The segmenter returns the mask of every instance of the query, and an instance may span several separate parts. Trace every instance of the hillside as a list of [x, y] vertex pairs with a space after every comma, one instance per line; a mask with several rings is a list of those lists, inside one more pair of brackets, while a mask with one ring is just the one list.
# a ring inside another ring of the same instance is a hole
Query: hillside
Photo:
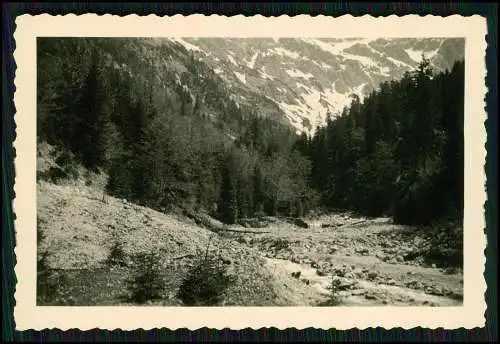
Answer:
[[[429, 233], [408, 231], [406, 227], [393, 225], [386, 219], [371, 220], [352, 218], [348, 214], [308, 219], [309, 229], [300, 228], [277, 218], [269, 218], [267, 227], [244, 233], [247, 228], [237, 225], [225, 227], [233, 232], [214, 233], [181, 215], [161, 213], [148, 208], [109, 196], [103, 202], [96, 176], [86, 177], [84, 172], [78, 179], [61, 179], [54, 183], [39, 179], [37, 186], [39, 243], [38, 248], [39, 263], [45, 255], [44, 265], [39, 265], [39, 284], [38, 302], [42, 305], [123, 305], [137, 304], [130, 296], [129, 280], [137, 273], [140, 254], [156, 254], [154, 263], [157, 267], [155, 278], [161, 285], [161, 294], [157, 299], [147, 300], [147, 305], [183, 306], [177, 295], [181, 283], [197, 259], [208, 251], [220, 254], [220, 260], [237, 280], [227, 291], [220, 305], [261, 306], [308, 306], [328, 305], [330, 293], [328, 287], [332, 280], [339, 281], [339, 288], [335, 295], [340, 298], [340, 305], [423, 305], [440, 306], [460, 304], [462, 296], [461, 283], [462, 270], [442, 268], [421, 258], [420, 253], [424, 253], [430, 237]], [[117, 242], [124, 250], [119, 257], [121, 264], [110, 263]], [[41, 171], [48, 169], [42, 157], [39, 164]]]
[[[444, 40], [260, 40], [197, 40], [169, 39], [40, 38], [38, 43], [37, 102], [37, 169], [39, 301], [43, 304], [274, 305], [454, 305], [462, 302], [463, 229], [463, 109], [465, 63], [459, 59], [462, 41]], [[322, 111], [333, 114], [311, 134], [297, 135], [297, 120], [312, 130], [303, 103], [294, 108], [305, 116], [292, 117], [284, 100], [272, 94], [282, 88], [290, 90], [293, 102], [330, 87], [339, 103], [324, 103]], [[326, 70], [339, 68], [333, 75], [310, 67], [319, 64]], [[269, 57], [274, 72], [259, 65]], [[417, 63], [417, 53], [425, 52], [432, 56]], [[335, 112], [347, 98], [350, 104], [339, 113]], [[296, 64], [305, 59], [306, 70]], [[376, 60], [374, 51], [384, 55]]]
[[358, 95], [362, 99], [384, 82], [401, 79], [406, 72], [416, 68], [423, 55], [431, 60], [432, 67], [438, 72], [450, 70], [454, 62], [464, 58], [464, 40], [449, 38], [437, 38], [363, 39], [359, 38], [345, 39], [301, 38], [258, 38], [248, 39], [226, 38], [187, 38], [158, 39], [158, 44], [169, 44], [175, 42], [189, 50], [198, 58], [207, 63], [225, 82], [231, 89], [239, 103], [254, 106], [261, 103], [263, 97], [273, 101], [283, 112], [286, 117], [299, 132], [314, 133], [317, 126], [325, 124], [328, 111], [334, 116], [339, 115], [344, 107], [350, 104], [352, 94]]

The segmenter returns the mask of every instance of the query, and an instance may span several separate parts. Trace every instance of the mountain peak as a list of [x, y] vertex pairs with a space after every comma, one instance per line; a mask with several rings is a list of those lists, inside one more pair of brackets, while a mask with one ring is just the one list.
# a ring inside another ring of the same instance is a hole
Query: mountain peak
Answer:
[[169, 38], [174, 42], [180, 44], [213, 68], [215, 72], [227, 82], [238, 103], [256, 106], [248, 103], [247, 99], [263, 98], [276, 104], [287, 119], [299, 132], [313, 133], [317, 125], [325, 124], [327, 112], [335, 116], [341, 113], [344, 107], [350, 104], [351, 95], [357, 95], [361, 100], [383, 82], [402, 78], [405, 72], [416, 68], [423, 55], [431, 60], [432, 66], [438, 71], [449, 69], [454, 62], [464, 57], [464, 40], [449, 38], [337, 38], [306, 38]]

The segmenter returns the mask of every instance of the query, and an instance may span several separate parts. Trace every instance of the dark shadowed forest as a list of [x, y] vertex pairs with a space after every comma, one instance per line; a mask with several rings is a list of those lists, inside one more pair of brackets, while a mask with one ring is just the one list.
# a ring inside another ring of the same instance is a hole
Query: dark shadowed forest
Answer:
[[[448, 70], [435, 70], [432, 62], [423, 56], [419, 64], [396, 79], [385, 82], [362, 99], [353, 93], [349, 105], [327, 113], [327, 120], [311, 134], [300, 133], [281, 108], [262, 93], [248, 93], [222, 77], [192, 52], [173, 42], [130, 38], [40, 38], [37, 43], [37, 241], [37, 303], [45, 305], [220, 305], [269, 306], [408, 305], [448, 306], [460, 304], [463, 298], [463, 163], [464, 61], [459, 59]], [[355, 68], [341, 77], [347, 82], [361, 71]], [[286, 80], [277, 78], [274, 85], [283, 85]]]
[[[235, 223], [241, 218], [262, 214], [301, 217], [312, 211], [350, 210], [365, 216], [391, 216], [399, 224], [426, 224], [441, 220], [460, 221], [463, 207], [463, 114], [464, 62], [456, 62], [452, 69], [435, 74], [425, 57], [416, 70], [406, 73], [402, 80], [387, 82], [361, 102], [357, 96], [353, 96], [350, 106], [343, 109], [340, 116], [330, 116], [326, 124], [311, 137], [297, 136], [292, 128], [276, 117], [259, 115], [258, 109], [241, 107], [231, 99], [231, 92], [211, 70], [185, 50], [168, 46], [152, 47], [149, 55], [139, 54], [143, 48], [136, 40], [65, 39], [38, 40], [38, 139], [66, 148], [65, 165], [78, 162], [90, 169], [101, 169], [109, 175], [107, 190], [112, 195], [163, 211], [178, 206], [204, 211], [228, 223]], [[170, 65], [158, 61], [157, 56], [175, 56]]]

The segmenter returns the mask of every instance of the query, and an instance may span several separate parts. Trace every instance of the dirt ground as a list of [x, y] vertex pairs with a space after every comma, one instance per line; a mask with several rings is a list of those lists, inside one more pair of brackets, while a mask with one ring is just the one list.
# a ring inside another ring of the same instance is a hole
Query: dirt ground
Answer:
[[[175, 293], [193, 258], [206, 250], [209, 239], [211, 250], [219, 251], [231, 273], [237, 276], [237, 283], [228, 291], [223, 305], [266, 306], [326, 306], [331, 292], [327, 289], [333, 280], [337, 280], [336, 294], [341, 305], [453, 306], [462, 304], [463, 276], [461, 270], [445, 270], [424, 263], [412, 253], [427, 240], [419, 234], [410, 235], [412, 228], [393, 225], [389, 219], [362, 219], [340, 214], [305, 220], [310, 228], [303, 228], [281, 220], [269, 219], [268, 227], [251, 230], [258, 233], [230, 232], [217, 235], [181, 216], [165, 214], [112, 197], [107, 197], [107, 203], [102, 202], [102, 195], [84, 184], [60, 185], [39, 181], [37, 193], [39, 229], [42, 235], [38, 250], [39, 256], [48, 251], [48, 265], [64, 277], [63, 290], [55, 303], [81, 305], [123, 305], [124, 284], [131, 267], [134, 253], [159, 251], [165, 287], [162, 299], [150, 303], [166, 305], [183, 305], [175, 298]], [[123, 246], [128, 267], [109, 267], [106, 263], [113, 246], [118, 240]], [[228, 228], [234, 230], [249, 230], [239, 225]]]

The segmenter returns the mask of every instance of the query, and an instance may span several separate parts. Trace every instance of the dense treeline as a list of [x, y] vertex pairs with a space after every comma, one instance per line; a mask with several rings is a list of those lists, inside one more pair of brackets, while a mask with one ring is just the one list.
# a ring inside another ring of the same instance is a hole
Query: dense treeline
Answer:
[[306, 182], [310, 172], [310, 165], [295, 147], [296, 136], [292, 129], [269, 117], [259, 117], [252, 109], [242, 108], [232, 101], [229, 92], [216, 74], [181, 47], [170, 45], [155, 45], [145, 48], [144, 43], [133, 39], [39, 39], [38, 44], [38, 138], [65, 148], [74, 154], [76, 160], [89, 169], [104, 169], [109, 175], [107, 190], [110, 194], [158, 209], [168, 209], [174, 205], [206, 211], [229, 223], [254, 214], [281, 214], [301, 216], [313, 197]]
[[416, 71], [406, 73], [402, 80], [385, 83], [362, 102], [356, 96], [339, 117], [331, 119], [310, 138], [304, 135], [297, 137], [291, 128], [272, 117], [258, 116], [258, 110], [239, 106], [231, 98], [231, 92], [213, 71], [181, 47], [173, 44], [147, 44], [148, 41], [131, 39], [45, 39], [38, 40], [38, 139], [63, 147], [74, 154], [76, 160], [90, 169], [103, 169], [109, 176], [107, 190], [110, 194], [162, 210], [177, 206], [206, 211], [228, 223], [259, 214], [301, 216], [315, 208], [348, 209], [370, 216], [389, 215], [399, 223], [424, 224], [441, 218], [460, 219], [463, 205], [463, 115], [464, 63], [458, 61], [450, 71], [434, 74], [425, 58]]
[[456, 62], [451, 71], [434, 74], [429, 62], [424, 57], [417, 70], [406, 73], [402, 80], [383, 83], [378, 90], [370, 94], [362, 103], [354, 96], [350, 107], [345, 109], [340, 117], [329, 119], [326, 125], [318, 130], [312, 139], [302, 138], [302, 151], [309, 155], [312, 162], [312, 185], [321, 191], [322, 204], [329, 208], [351, 209], [369, 216], [389, 215], [394, 217], [396, 222], [411, 224], [427, 224], [438, 219], [460, 220], [463, 206], [463, 161], [464, 157], [463, 132], [464, 62]]

